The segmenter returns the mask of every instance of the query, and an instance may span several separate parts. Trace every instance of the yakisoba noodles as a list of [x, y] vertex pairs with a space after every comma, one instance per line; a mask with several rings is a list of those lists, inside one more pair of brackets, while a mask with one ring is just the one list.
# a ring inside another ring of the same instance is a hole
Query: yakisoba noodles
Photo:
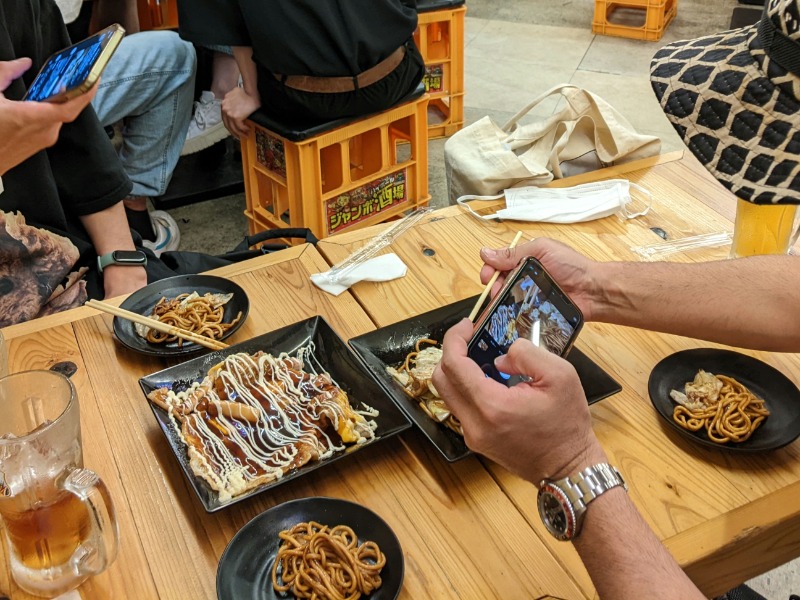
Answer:
[[299, 523], [290, 529], [279, 532], [281, 542], [272, 571], [272, 585], [276, 592], [289, 592], [299, 599], [340, 600], [357, 600], [363, 594], [369, 594], [382, 585], [380, 573], [386, 562], [386, 558], [375, 542], [367, 541], [359, 544], [357, 535], [351, 528], [343, 525], [329, 527], [313, 521]]
[[685, 394], [673, 389], [670, 394], [671, 398], [678, 403], [673, 412], [673, 419], [683, 428], [692, 431], [705, 430], [710, 440], [720, 444], [731, 442], [745, 442], [770, 414], [763, 399], [757, 397], [738, 381], [725, 375], [716, 375], [700, 370], [693, 381], [685, 384]]
[[[169, 325], [173, 326], [215, 339], [219, 339], [240, 320], [242, 315], [241, 310], [234, 320], [228, 323], [223, 322], [225, 304], [232, 298], [233, 294], [214, 294], [210, 293], [200, 296], [197, 292], [181, 294], [174, 298], [169, 299], [164, 297], [154, 306], [149, 316]], [[157, 344], [177, 341], [179, 346], [183, 345], [183, 340], [175, 336], [141, 325], [136, 329], [140, 336], [145, 338], [148, 342]]]
[[[431, 380], [432, 375], [442, 356], [442, 351], [436, 340], [422, 338], [417, 340], [414, 351], [407, 355], [403, 364], [397, 368], [387, 367], [387, 372], [402, 385], [405, 391], [410, 397], [419, 401], [419, 405], [430, 418], [443, 424], [457, 433], [463, 436], [463, 431], [459, 421], [451, 412], [439, 395]], [[424, 344], [429, 344], [427, 348], [420, 348]]]

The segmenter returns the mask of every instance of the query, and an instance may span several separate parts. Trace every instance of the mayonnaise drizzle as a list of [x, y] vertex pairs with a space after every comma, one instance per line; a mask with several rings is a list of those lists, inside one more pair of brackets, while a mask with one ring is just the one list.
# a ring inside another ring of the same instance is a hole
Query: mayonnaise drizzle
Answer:
[[[256, 480], [260, 483], [281, 478], [288, 470], [301, 466], [310, 460], [327, 458], [346, 447], [331, 438], [319, 424], [323, 417], [327, 417], [333, 429], [339, 431], [342, 424], [363, 443], [373, 438], [377, 424], [364, 418], [377, 416], [378, 412], [365, 405], [357, 412], [351, 408], [344, 393], [324, 370], [314, 356], [314, 347], [312, 343], [297, 350], [295, 358], [284, 352], [277, 357], [265, 353], [254, 355], [239, 353], [226, 357], [213, 380], [208, 376], [201, 384], [194, 383], [187, 391], [168, 394], [169, 418], [175, 431], [186, 444], [184, 432], [177, 419], [183, 418], [190, 433], [199, 439], [202, 447], [201, 452], [188, 443], [191, 468], [218, 491], [220, 500], [224, 501], [251, 488]], [[251, 408], [258, 418], [256, 423], [222, 413], [222, 403], [236, 402]], [[193, 404], [194, 411], [184, 417], [181, 413], [188, 413]], [[214, 425], [207, 422], [206, 413]]]

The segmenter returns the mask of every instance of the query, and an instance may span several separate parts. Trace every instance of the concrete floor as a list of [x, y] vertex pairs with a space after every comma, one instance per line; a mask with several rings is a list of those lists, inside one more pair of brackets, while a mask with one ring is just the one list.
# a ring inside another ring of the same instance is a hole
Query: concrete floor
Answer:
[[[467, 0], [465, 62], [465, 121], [470, 123], [488, 114], [501, 125], [532, 99], [556, 83], [571, 82], [597, 93], [625, 115], [639, 131], [660, 136], [664, 152], [684, 147], [664, 116], [651, 90], [648, 79], [650, 57], [662, 44], [675, 40], [691, 38], [727, 29], [736, 0], [680, 0], [677, 16], [658, 43], [594, 35], [591, 31], [594, 3], [590, 0], [553, 2], [546, 0]], [[181, 249], [217, 253], [232, 249], [246, 235], [247, 225], [243, 216], [244, 198], [238, 195], [197, 204], [170, 211], [180, 224], [182, 232]], [[749, 582], [754, 589], [769, 599], [786, 600], [792, 592], [800, 594], [800, 561], [796, 561]], [[429, 180], [433, 207], [447, 205], [443, 155], [444, 140], [431, 140], [429, 147]], [[530, 118], [541, 117], [555, 109], [555, 103], [549, 103]]]

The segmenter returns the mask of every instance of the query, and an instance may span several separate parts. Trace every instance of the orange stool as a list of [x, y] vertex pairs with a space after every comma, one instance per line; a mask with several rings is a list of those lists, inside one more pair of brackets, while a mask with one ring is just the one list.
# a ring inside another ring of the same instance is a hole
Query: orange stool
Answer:
[[417, 8], [418, 12], [418, 27], [413, 36], [426, 65], [426, 73], [423, 80], [426, 90], [430, 96], [428, 122], [429, 138], [449, 136], [462, 128], [464, 120], [464, 32], [465, 0], [419, 0]]
[[290, 128], [274, 121], [261, 112], [255, 113], [248, 122], [250, 133], [241, 143], [246, 202], [245, 214], [249, 221], [250, 235], [268, 229], [307, 227], [320, 239], [339, 232], [369, 226], [399, 216], [405, 211], [427, 205], [430, 199], [428, 191], [428, 153], [427, 106], [429, 98], [421, 85], [410, 99], [384, 112], [354, 120], [344, 119], [304, 129]]
[[595, 7], [592, 31], [599, 34], [651, 41], [657, 41], [662, 37], [666, 28], [677, 13], [677, 6], [678, 0], [595, 0]]

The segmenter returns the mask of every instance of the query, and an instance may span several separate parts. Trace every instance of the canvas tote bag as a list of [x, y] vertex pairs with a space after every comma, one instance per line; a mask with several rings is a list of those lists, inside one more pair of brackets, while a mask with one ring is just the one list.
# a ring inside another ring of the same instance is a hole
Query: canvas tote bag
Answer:
[[[450, 203], [454, 204], [461, 195], [495, 195], [510, 187], [545, 184], [556, 178], [659, 154], [661, 141], [658, 137], [638, 134], [628, 120], [603, 99], [589, 91], [570, 84], [561, 84], [550, 89], [523, 108], [501, 128], [487, 116], [455, 133], [445, 142], [445, 167]], [[558, 95], [564, 99], [564, 106], [549, 117], [535, 123], [519, 125], [518, 121], [548, 98]]]

